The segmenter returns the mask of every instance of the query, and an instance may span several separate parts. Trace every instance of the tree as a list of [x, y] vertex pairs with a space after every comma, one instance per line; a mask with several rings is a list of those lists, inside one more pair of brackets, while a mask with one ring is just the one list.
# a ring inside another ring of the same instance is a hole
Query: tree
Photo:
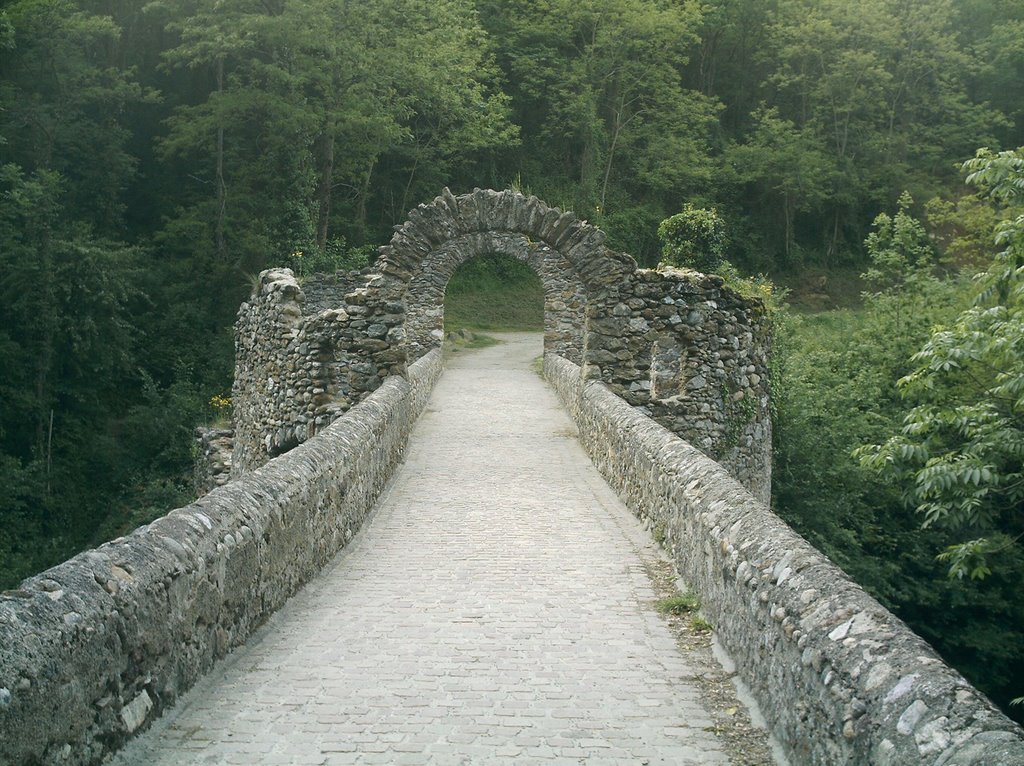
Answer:
[[1004, 125], [1006, 118], [968, 96], [966, 79], [974, 64], [974, 56], [956, 41], [957, 17], [951, 0], [908, 3], [897, 0], [869, 0], [853, 4], [839, 0], [780, 0], [764, 55], [771, 58], [764, 88], [767, 104], [777, 108], [782, 119], [791, 121], [798, 131], [811, 130], [827, 153], [832, 170], [826, 196], [828, 213], [817, 232], [829, 256], [836, 259], [844, 245], [845, 228], [863, 237], [859, 223], [866, 210], [878, 210], [904, 188], [929, 197], [949, 172], [945, 158], [965, 153], [989, 136], [992, 127]]
[[723, 264], [727, 241], [726, 225], [715, 209], [696, 208], [688, 202], [681, 212], [662, 221], [658, 228], [658, 234], [662, 244], [662, 258], [664, 263], [710, 273]]
[[745, 143], [732, 145], [724, 158], [724, 163], [738, 182], [756, 187], [758, 196], [764, 199], [769, 207], [780, 211], [783, 224], [783, 263], [790, 263], [795, 242], [795, 219], [798, 213], [811, 213], [820, 210], [827, 198], [836, 170], [820, 138], [807, 125], [800, 129], [791, 121], [780, 118], [777, 108], [762, 108], [755, 111], [751, 117], [754, 124], [753, 131]]
[[[494, 161], [519, 141], [519, 129], [510, 119], [509, 97], [500, 89], [500, 73], [494, 61], [493, 42], [483, 29], [472, 0], [392, 0], [380, 6], [376, 38], [390, 41], [387, 48], [372, 52], [368, 65], [383, 72], [400, 113], [396, 123], [401, 132], [389, 140], [380, 143], [370, 161], [374, 182], [370, 189], [370, 174], [349, 180], [362, 188], [355, 211], [363, 225], [367, 201], [374, 203], [383, 219], [377, 221], [380, 230], [388, 231], [419, 201], [433, 196], [446, 185], [454, 188], [478, 186], [482, 175], [493, 171]], [[359, 232], [351, 231], [353, 242]]]
[[[1014, 207], [996, 203], [982, 194], [963, 194], [955, 193], [952, 199], [934, 197], [925, 204], [925, 218], [931, 242], [940, 254], [940, 259], [946, 268], [973, 274], [985, 270], [992, 260], [992, 234], [1000, 222], [1014, 214]], [[1024, 212], [1024, 205], [1017, 205], [1016, 212]]]
[[891, 314], [893, 336], [889, 338], [901, 362], [908, 356], [927, 327], [921, 324], [921, 319], [928, 316], [927, 307], [934, 302], [936, 291], [944, 292], [945, 288], [936, 275], [937, 257], [923, 224], [910, 214], [913, 199], [907, 191], [899, 197], [895, 216], [879, 213], [865, 243], [872, 266], [861, 276], [874, 290], [865, 297], [873, 299], [872, 306], [877, 311]]
[[[133, 386], [136, 340], [131, 314], [140, 297], [133, 284], [138, 251], [94, 235], [83, 223], [72, 220], [59, 174], [41, 170], [29, 176], [13, 164], [0, 167], [0, 341], [0, 363], [5, 371], [0, 384], [0, 466], [7, 489], [0, 498], [0, 525], [21, 531], [8, 542], [17, 559], [46, 562], [55, 552], [68, 554], [72, 539], [87, 536], [96, 522], [88, 503], [75, 502], [91, 492], [84, 475], [109, 475], [104, 464], [112, 455], [98, 446], [99, 435], [110, 412], [118, 409]], [[41, 536], [51, 538], [41, 551], [31, 551], [31, 541]]]
[[124, 117], [130, 106], [156, 100], [156, 94], [140, 86], [132, 71], [112, 64], [120, 40], [120, 29], [109, 17], [88, 12], [69, 0], [19, 0], [5, 7], [0, 25], [0, 46], [4, 60], [0, 79], [0, 164], [14, 163], [31, 174], [37, 170], [54, 171], [61, 175], [63, 202], [74, 216], [88, 220], [93, 229], [108, 235], [120, 235], [124, 203], [123, 194], [135, 171], [135, 162], [127, 148], [129, 133]]
[[[256, 272], [273, 253], [323, 251], [335, 237], [359, 242], [366, 234], [368, 204], [386, 211], [385, 232], [420, 197], [424, 184], [433, 195], [450, 180], [454, 165], [515, 141], [515, 129], [508, 124], [505, 97], [493, 87], [494, 73], [483, 34], [467, 0], [388, 0], [384, 2], [317, 0], [252, 5], [246, 1], [180, 0], [180, 5], [167, 5], [168, 27], [179, 35], [179, 43], [165, 54], [166, 66], [194, 71], [205, 79], [205, 89], [194, 102], [180, 105], [168, 122], [171, 131], [162, 144], [165, 159], [192, 164], [187, 180], [193, 200], [179, 215], [207, 228], [212, 268]], [[356, 220], [338, 220], [338, 213], [347, 213]]]
[[498, 60], [508, 79], [514, 120], [522, 126], [524, 150], [517, 159], [522, 177], [536, 192], [559, 204], [602, 217], [650, 201], [662, 206], [656, 221], [711, 182], [710, 141], [719, 108], [717, 101], [684, 84], [683, 70], [697, 41], [702, 9], [694, 3], [663, 4], [646, 0], [544, 0], [478, 0], [481, 15], [498, 49]]
[[[1019, 547], [1024, 531], [1024, 215], [1001, 224], [994, 240], [1002, 249], [978, 280], [980, 290], [973, 306], [962, 313], [951, 326], [937, 330], [913, 359], [916, 367], [898, 383], [905, 396], [920, 402], [907, 413], [900, 433], [879, 444], [862, 448], [858, 453], [863, 465], [904, 483], [904, 500], [924, 516], [924, 525], [954, 529], [967, 539], [947, 548], [940, 557], [950, 565], [950, 576], [980, 578], [991, 574], [990, 554]], [[979, 186], [989, 198], [1009, 203], [1024, 199], [1024, 152], [979, 151], [974, 159], [963, 164], [968, 183]]]

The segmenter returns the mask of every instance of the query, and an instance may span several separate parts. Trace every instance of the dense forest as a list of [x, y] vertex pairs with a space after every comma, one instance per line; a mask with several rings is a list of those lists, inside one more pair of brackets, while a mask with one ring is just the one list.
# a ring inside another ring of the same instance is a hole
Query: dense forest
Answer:
[[364, 266], [410, 208], [441, 191], [514, 187], [576, 212], [607, 230], [612, 245], [653, 266], [662, 255], [658, 224], [690, 206], [720, 220], [721, 252], [739, 274], [764, 274], [792, 289], [790, 308], [776, 291], [775, 508], [1002, 704], [1024, 692], [1024, 475], [1024, 312], [1024, 156], [1011, 150], [1024, 143], [1024, 0], [248, 0], [4, 0], [0, 19], [0, 588], [189, 500], [194, 425], [217, 417], [231, 386], [233, 315], [260, 269], [284, 263], [301, 273]]

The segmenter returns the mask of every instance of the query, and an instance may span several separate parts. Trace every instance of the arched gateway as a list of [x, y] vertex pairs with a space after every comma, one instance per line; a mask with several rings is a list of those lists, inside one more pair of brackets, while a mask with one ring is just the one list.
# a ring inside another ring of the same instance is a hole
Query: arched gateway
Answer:
[[437, 198], [412, 210], [369, 272], [336, 275], [299, 284], [287, 268], [264, 271], [249, 301], [241, 307], [236, 327], [235, 428], [232, 472], [247, 471], [309, 438], [379, 386], [387, 375], [405, 375], [408, 365], [442, 343], [444, 293], [454, 270], [471, 258], [493, 253], [525, 262], [541, 279], [545, 296], [545, 351], [582, 366], [583, 380], [602, 382], [613, 392], [724, 465], [757, 496], [767, 499], [770, 483], [770, 423], [768, 415], [768, 334], [762, 305], [729, 289], [720, 277], [680, 269], [640, 269], [632, 257], [606, 248], [604, 232], [573, 215], [514, 191], [477, 190], [457, 197], [446, 189]]
[[381, 249], [379, 268], [405, 307], [410, 362], [441, 342], [445, 288], [454, 271], [467, 260], [480, 255], [503, 254], [525, 263], [540, 277], [545, 297], [545, 349], [580, 364], [582, 358], [586, 297], [592, 291], [620, 283], [636, 270], [637, 264], [630, 256], [613, 252], [604, 246], [605, 234], [569, 212], [550, 207], [537, 198], [510, 191], [479, 190], [457, 197], [446, 188], [438, 198], [413, 210], [405, 224], [398, 228], [389, 245]]

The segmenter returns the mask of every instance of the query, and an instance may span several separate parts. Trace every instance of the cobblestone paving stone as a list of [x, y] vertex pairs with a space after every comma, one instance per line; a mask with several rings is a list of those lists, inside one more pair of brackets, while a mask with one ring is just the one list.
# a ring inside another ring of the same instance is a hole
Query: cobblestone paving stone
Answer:
[[711, 764], [729, 763], [692, 681], [694, 673], [650, 603], [655, 597], [641, 562], [655, 553], [653, 543], [595, 470], [573, 436], [573, 426], [552, 392], [528, 366], [541, 350], [538, 335], [514, 335], [500, 346], [453, 355], [412, 437], [405, 461], [367, 525], [327, 569], [113, 761], [119, 766], [214, 764], [462, 764], [466, 763]]

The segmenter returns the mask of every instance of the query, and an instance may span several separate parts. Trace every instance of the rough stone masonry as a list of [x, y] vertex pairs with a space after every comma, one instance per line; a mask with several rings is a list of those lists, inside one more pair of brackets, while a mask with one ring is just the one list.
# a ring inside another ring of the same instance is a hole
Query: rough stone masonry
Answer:
[[457, 197], [447, 192], [411, 212], [409, 221], [399, 228], [372, 271], [317, 278], [300, 285], [287, 268], [263, 272], [250, 300], [241, 307], [236, 328], [236, 374], [233, 392], [235, 438], [231, 475], [239, 475], [306, 440], [376, 388], [388, 374], [401, 374], [405, 365], [441, 344], [445, 287], [453, 272], [464, 262], [479, 255], [500, 254], [522, 261], [537, 273], [544, 290], [545, 350], [582, 365], [588, 378], [603, 380], [620, 396], [721, 463], [756, 496], [766, 501], [770, 494], [770, 428], [767, 361], [771, 341], [762, 305], [731, 290], [720, 277], [675, 269], [639, 269], [631, 257], [604, 247], [605, 233], [568, 213], [516, 192], [477, 191]]

